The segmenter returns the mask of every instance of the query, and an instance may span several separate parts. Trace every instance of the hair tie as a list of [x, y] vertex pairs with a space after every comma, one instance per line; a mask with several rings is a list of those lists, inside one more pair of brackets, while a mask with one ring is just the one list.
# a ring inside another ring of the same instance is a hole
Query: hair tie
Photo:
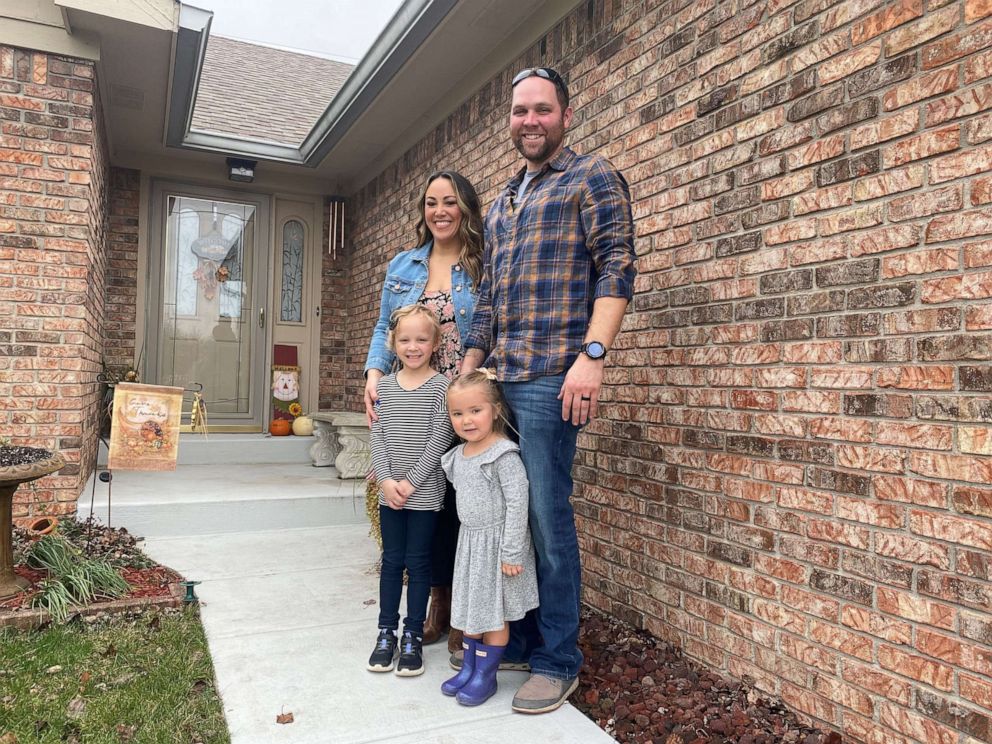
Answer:
[[497, 380], [497, 376], [494, 370], [486, 367], [479, 367], [476, 371], [480, 372], [485, 376], [487, 380], [494, 382], [498, 381]]

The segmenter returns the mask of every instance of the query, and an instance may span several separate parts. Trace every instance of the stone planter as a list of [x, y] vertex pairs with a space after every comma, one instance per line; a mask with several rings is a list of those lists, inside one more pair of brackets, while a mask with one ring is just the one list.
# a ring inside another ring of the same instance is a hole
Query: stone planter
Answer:
[[14, 494], [20, 484], [32, 481], [55, 472], [65, 466], [65, 462], [61, 455], [47, 450], [25, 447], [1, 446], [0, 451], [0, 599], [12, 596], [28, 587], [28, 582], [15, 574], [13, 570], [12, 529], [12, 506]]

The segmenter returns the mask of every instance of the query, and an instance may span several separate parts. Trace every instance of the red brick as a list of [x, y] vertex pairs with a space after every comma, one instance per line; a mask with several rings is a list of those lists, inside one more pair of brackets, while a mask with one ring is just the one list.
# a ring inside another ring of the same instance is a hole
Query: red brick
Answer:
[[969, 675], [963, 674], [959, 676], [959, 687], [961, 696], [986, 709], [992, 709], [992, 683]]
[[902, 650], [882, 643], [878, 651], [878, 660], [882, 668], [942, 690], [952, 690], [953, 676], [952, 668], [926, 658], [907, 653]]
[[924, 170], [922, 166], [916, 165], [896, 170], [892, 170], [875, 176], [871, 176], [860, 179], [854, 183], [854, 198], [859, 201], [871, 199], [917, 188], [923, 184]]
[[931, 183], [938, 183], [988, 171], [992, 166], [992, 145], [987, 145], [937, 159], [930, 164]]
[[893, 139], [916, 131], [920, 117], [915, 110], [906, 110], [892, 116], [886, 117], [855, 128], [851, 132], [851, 149], [856, 150]]
[[910, 471], [929, 477], [970, 482], [984, 484], [992, 482], [992, 462], [986, 458], [923, 452], [914, 452], [909, 455], [908, 467]]
[[914, 510], [910, 514], [910, 528], [912, 532], [926, 537], [935, 538], [963, 545], [967, 545], [985, 550], [992, 550], [992, 527], [980, 521]]
[[971, 27], [960, 33], [924, 47], [922, 55], [922, 62], [924, 69], [929, 69], [942, 66], [952, 61], [992, 46], [992, 23], [986, 23]]
[[992, 209], [977, 209], [934, 218], [927, 226], [926, 237], [927, 242], [938, 242], [963, 238], [977, 235], [992, 234]]
[[[887, 111], [894, 110], [910, 104], [955, 90], [958, 86], [958, 68], [951, 67], [916, 77], [889, 90], [883, 97], [883, 108]], [[926, 126], [932, 126], [965, 114], [962, 113], [946, 115], [955, 109], [964, 109], [965, 94], [964, 94], [928, 104]], [[975, 95], [978, 91], [967, 94]]]
[[893, 473], [903, 473], [902, 452], [874, 447], [864, 447], [852, 445], [841, 445], [836, 448], [836, 464], [842, 467], [869, 471]]
[[907, 138], [887, 147], [883, 151], [883, 163], [885, 168], [889, 168], [945, 152], [958, 149], [960, 140], [960, 129], [958, 124], [944, 129], [928, 131], [914, 137]]
[[992, 455], [992, 429], [985, 427], [962, 426], [958, 430], [958, 437], [959, 449], [963, 453], [986, 455]]
[[992, 14], [992, 2], [989, 0], [965, 0], [965, 20], [967, 24], [986, 17]]
[[[954, 627], [956, 622], [956, 612], [953, 607], [932, 601], [914, 594], [879, 586], [877, 593], [878, 609], [893, 616], [916, 623], [921, 623], [945, 629], [950, 629]], [[907, 555], [906, 560], [911, 560]]]
[[982, 517], [992, 517], [992, 490], [960, 486], [953, 489], [953, 505], [958, 512]]
[[892, 57], [909, 48], [920, 45], [953, 29], [959, 21], [960, 12], [956, 2], [952, 6], [935, 12], [929, 12], [919, 20], [901, 27], [885, 36], [885, 48], [887, 57]]
[[909, 21], [919, 17], [923, 14], [923, 5], [922, 0], [899, 0], [880, 11], [855, 24], [852, 28], [852, 41], [855, 46], [862, 44], [866, 40], [873, 38]]
[[[959, 251], [956, 247], [921, 250], [883, 258], [881, 273], [882, 278], [893, 278], [911, 275], [916, 275], [955, 270], [959, 268]], [[920, 311], [921, 317], [926, 318], [927, 311]], [[888, 330], [891, 333], [907, 331]], [[939, 329], [935, 324], [932, 330]], [[926, 327], [919, 330], [930, 330]], [[907, 315], [913, 315], [911, 310]]]
[[959, 738], [957, 733], [951, 729], [938, 723], [887, 703], [879, 705], [879, 720], [883, 725], [888, 726], [910, 737], [915, 741], [921, 741], [930, 744], [957, 744]]
[[814, 419], [810, 422], [810, 435], [816, 438], [833, 439], [856, 442], [868, 442], [872, 440], [872, 427], [871, 422], [864, 420], [855, 420], [839, 417], [825, 417]]
[[931, 390], [948, 389], [953, 389], [954, 381], [954, 368], [949, 366], [918, 366], [914, 367], [891, 367], [880, 369], [878, 375], [878, 387], [892, 387], [902, 389], [927, 389]]
[[[947, 547], [932, 542], [890, 533], [878, 533], [875, 540], [875, 551], [878, 555], [897, 559], [919, 565], [931, 565], [937, 568], [945, 570], [950, 568], [949, 551]], [[881, 593], [879, 599], [879, 608], [889, 612], [894, 610], [882, 608]], [[948, 612], [948, 616], [952, 620], [944, 622], [953, 622], [953, 612]], [[895, 612], [902, 617], [909, 617], [901, 612]], [[925, 602], [922, 598], [918, 598], [920, 603]], [[941, 627], [952, 627], [947, 625]]]

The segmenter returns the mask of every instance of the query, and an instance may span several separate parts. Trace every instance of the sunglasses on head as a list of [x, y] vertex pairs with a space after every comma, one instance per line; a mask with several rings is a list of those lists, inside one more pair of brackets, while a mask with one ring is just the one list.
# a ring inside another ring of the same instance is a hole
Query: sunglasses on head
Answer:
[[563, 79], [558, 72], [551, 68], [540, 67], [534, 68], [526, 68], [517, 73], [512, 80], [511, 87], [515, 87], [519, 83], [527, 78], [536, 76], [551, 82], [559, 89], [564, 96], [567, 105], [569, 98], [568, 89]]

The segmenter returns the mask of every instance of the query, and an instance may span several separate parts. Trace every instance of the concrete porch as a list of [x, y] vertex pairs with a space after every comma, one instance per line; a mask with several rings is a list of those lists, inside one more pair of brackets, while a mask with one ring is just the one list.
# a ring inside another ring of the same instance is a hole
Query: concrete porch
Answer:
[[[183, 434], [179, 466], [174, 473], [114, 473], [111, 522], [146, 538], [145, 549], [152, 558], [199, 582], [202, 615], [233, 744], [284, 742], [296, 744], [447, 744], [540, 742], [550, 744], [608, 744], [614, 740], [568, 704], [554, 714], [532, 717], [510, 712], [512, 694], [525, 677], [523, 673], [501, 672], [499, 693], [485, 705], [469, 709], [440, 694], [439, 684], [451, 674], [444, 642], [425, 648], [426, 674], [411, 679], [370, 673], [364, 669], [375, 637], [379, 583], [373, 567], [378, 554], [364, 514], [364, 481], [339, 480], [333, 467], [313, 468], [307, 453], [311, 438], [271, 438], [260, 435], [211, 435], [208, 440]], [[94, 515], [106, 522], [108, 484], [97, 482]], [[88, 515], [92, 482], [80, 497], [80, 517]], [[296, 719], [292, 725], [277, 725], [276, 715], [291, 711]]]

